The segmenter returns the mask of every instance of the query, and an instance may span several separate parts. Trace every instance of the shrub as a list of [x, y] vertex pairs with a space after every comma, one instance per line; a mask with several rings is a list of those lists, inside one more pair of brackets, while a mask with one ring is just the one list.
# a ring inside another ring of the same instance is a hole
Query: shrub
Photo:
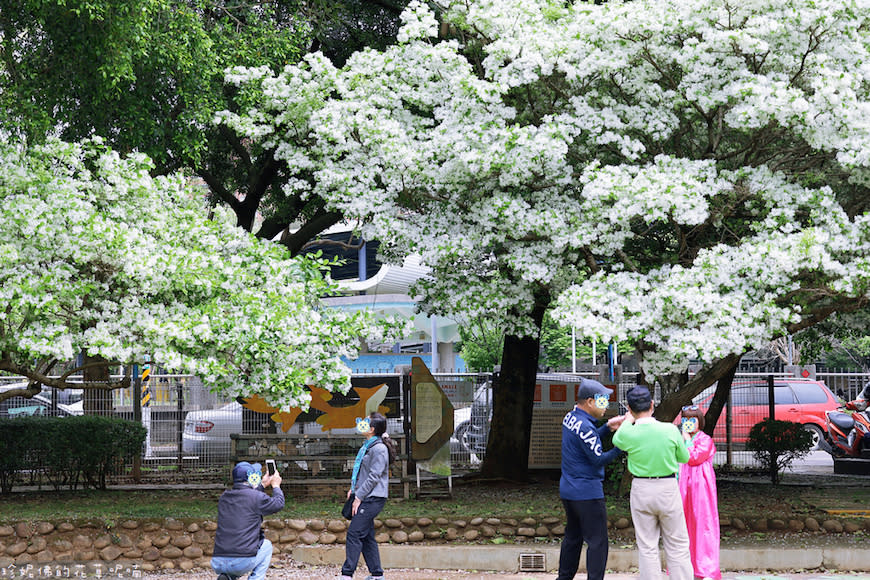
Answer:
[[603, 484], [607, 493], [622, 497], [627, 496], [630, 490], [630, 484], [631, 480], [628, 476], [627, 461], [627, 454], [620, 454], [617, 458], [605, 466], [605, 476]]
[[62, 419], [66, 438], [63, 445], [71, 454], [73, 473], [83, 478], [87, 485], [100, 489], [106, 489], [106, 476], [118, 465], [140, 453], [147, 431], [142, 425], [126, 420], [102, 416], [86, 415]]
[[812, 447], [812, 434], [797, 423], [767, 418], [753, 426], [748, 437], [747, 448], [771, 475], [772, 483], [777, 484], [779, 480], [779, 473], [794, 461], [807, 455]]
[[46, 439], [40, 425], [45, 420], [40, 417], [22, 417], [12, 420], [0, 420], [0, 492], [9, 493], [22, 475], [25, 470], [32, 469], [41, 463], [46, 451]]
[[10, 492], [18, 474], [25, 470], [35, 471], [41, 470], [56, 489], [65, 486], [75, 490], [79, 484], [105, 490], [107, 475], [140, 452], [147, 432], [142, 425], [127, 420], [110, 417], [88, 415], [82, 416], [58, 418], [50, 417], [32, 417], [0, 420], [0, 484], [4, 493]]

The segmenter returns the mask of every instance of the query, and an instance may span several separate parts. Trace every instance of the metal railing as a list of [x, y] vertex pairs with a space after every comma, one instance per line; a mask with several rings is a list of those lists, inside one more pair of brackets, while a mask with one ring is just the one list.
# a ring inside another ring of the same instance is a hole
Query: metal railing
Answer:
[[[236, 401], [220, 397], [207, 391], [198, 378], [188, 375], [153, 375], [150, 383], [151, 403], [141, 420], [148, 430], [148, 437], [138, 466], [121, 469], [115, 477], [119, 481], [161, 479], [183, 473], [185, 480], [225, 481], [231, 456], [231, 433], [284, 433], [283, 425], [275, 424], [268, 416], [245, 409]], [[435, 377], [454, 405], [454, 431], [450, 443], [451, 463], [459, 472], [478, 469], [485, 456], [492, 410], [492, 375], [485, 373], [435, 373]], [[767, 398], [754, 402], [760, 413], [740, 413], [740, 401], [732, 401], [731, 408], [723, 411], [720, 423], [731, 420], [732, 440], [718, 437], [716, 463], [740, 467], [754, 467], [754, 459], [744, 449], [745, 434], [754, 423], [767, 416]], [[383, 404], [389, 408], [388, 427], [393, 434], [409, 434], [410, 416], [405, 391], [411, 387], [407, 373], [354, 375], [354, 384], [371, 386], [381, 381], [390, 382], [390, 391]], [[81, 393], [46, 390], [40, 397], [38, 410], [31, 401], [5, 401], [0, 416], [10, 416], [10, 408], [19, 413], [63, 416], [82, 413]], [[852, 400], [870, 379], [870, 373], [838, 372], [819, 372], [816, 377], [845, 400]], [[286, 433], [305, 436], [308, 446], [326, 433], [317, 421], [317, 411], [301, 415]], [[111, 415], [134, 419], [136, 402], [131, 388], [111, 392]], [[577, 382], [581, 377], [600, 378], [596, 372], [541, 374], [538, 380]], [[625, 392], [635, 385], [636, 373], [621, 373], [616, 401], [624, 401]], [[735, 384], [766, 381], [770, 373], [739, 373], [735, 378]], [[565, 403], [552, 409], [553, 413], [567, 412], [573, 403], [569, 396]], [[556, 424], [549, 444], [562, 436]], [[0, 388], [16, 379], [2, 376]], [[708, 401], [712, 396], [712, 388], [699, 398]], [[783, 373], [774, 375], [779, 380], [792, 377]], [[531, 454], [538, 452], [533, 441]], [[18, 411], [17, 402], [27, 409]]]

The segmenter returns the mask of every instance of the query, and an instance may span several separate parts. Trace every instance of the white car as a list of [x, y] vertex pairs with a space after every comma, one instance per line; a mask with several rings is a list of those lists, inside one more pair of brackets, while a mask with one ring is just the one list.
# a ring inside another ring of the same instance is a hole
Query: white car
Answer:
[[185, 456], [216, 457], [229, 457], [231, 450], [231, 444], [230, 433], [242, 433], [242, 407], [238, 402], [233, 401], [217, 409], [190, 412], [186, 415], [182, 439], [183, 452]]
[[83, 414], [81, 402], [71, 406], [58, 403], [55, 409], [50, 399], [42, 395], [35, 395], [31, 398], [20, 396], [16, 396], [0, 401], [0, 418], [15, 418], [29, 416], [43, 416], [48, 417], [52, 416], [63, 417]]

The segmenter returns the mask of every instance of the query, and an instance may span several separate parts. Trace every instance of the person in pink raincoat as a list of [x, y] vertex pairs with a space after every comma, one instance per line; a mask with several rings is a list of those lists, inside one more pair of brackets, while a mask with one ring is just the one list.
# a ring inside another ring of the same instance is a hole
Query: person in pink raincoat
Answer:
[[691, 559], [695, 576], [699, 578], [721, 580], [719, 552], [720, 548], [720, 536], [716, 480], [713, 465], [715, 446], [710, 436], [703, 432], [704, 422], [704, 415], [697, 405], [683, 407], [681, 421], [682, 431], [690, 457], [688, 463], [680, 465], [679, 484], [689, 536]]

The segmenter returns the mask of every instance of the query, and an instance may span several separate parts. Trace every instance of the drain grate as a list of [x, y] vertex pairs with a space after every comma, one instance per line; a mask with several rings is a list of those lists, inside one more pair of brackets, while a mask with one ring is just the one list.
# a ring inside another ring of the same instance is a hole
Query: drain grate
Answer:
[[521, 553], [519, 559], [519, 572], [546, 572], [545, 554], [541, 553]]

